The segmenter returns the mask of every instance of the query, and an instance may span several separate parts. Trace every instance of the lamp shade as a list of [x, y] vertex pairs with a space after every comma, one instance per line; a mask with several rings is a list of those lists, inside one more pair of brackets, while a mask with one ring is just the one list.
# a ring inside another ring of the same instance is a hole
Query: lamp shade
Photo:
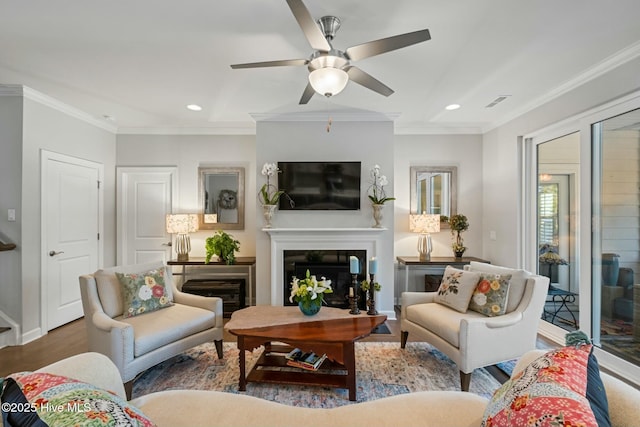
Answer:
[[167, 233], [174, 234], [185, 234], [197, 231], [199, 226], [198, 223], [198, 214], [166, 214], [166, 229]]
[[318, 93], [325, 96], [332, 96], [341, 92], [347, 85], [349, 78], [348, 74], [342, 69], [330, 67], [326, 67], [313, 70], [308, 77], [310, 83], [314, 90]]
[[440, 215], [434, 214], [410, 214], [410, 231], [423, 234], [427, 233], [431, 233], [440, 232]]

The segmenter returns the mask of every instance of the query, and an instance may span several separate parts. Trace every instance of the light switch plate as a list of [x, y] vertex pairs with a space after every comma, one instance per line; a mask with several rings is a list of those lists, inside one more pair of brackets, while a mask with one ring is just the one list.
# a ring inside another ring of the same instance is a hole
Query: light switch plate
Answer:
[[13, 222], [16, 221], [16, 210], [14, 209], [8, 209], [8, 220], [9, 222]]

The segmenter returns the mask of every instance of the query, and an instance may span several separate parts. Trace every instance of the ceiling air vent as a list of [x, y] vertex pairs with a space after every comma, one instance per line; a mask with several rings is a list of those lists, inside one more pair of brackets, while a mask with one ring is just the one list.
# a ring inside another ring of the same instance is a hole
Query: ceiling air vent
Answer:
[[504, 95], [498, 97], [486, 106], [485, 108], [491, 108], [508, 98], [511, 95]]

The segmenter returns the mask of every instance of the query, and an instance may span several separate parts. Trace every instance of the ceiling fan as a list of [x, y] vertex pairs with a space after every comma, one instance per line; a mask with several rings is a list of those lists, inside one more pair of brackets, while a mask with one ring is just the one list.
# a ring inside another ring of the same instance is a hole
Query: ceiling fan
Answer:
[[278, 60], [230, 65], [232, 69], [307, 65], [309, 72], [309, 81], [298, 104], [307, 104], [315, 92], [328, 97], [339, 94], [350, 80], [382, 95], [388, 96], [394, 93], [392, 89], [359, 68], [351, 65], [351, 61], [356, 61], [430, 40], [430, 34], [428, 29], [421, 30], [372, 41], [350, 47], [343, 51], [332, 48], [331, 42], [340, 26], [340, 20], [334, 16], [324, 16], [315, 23], [304, 3], [300, 0], [287, 0], [288, 5], [311, 46], [315, 51], [306, 59]]

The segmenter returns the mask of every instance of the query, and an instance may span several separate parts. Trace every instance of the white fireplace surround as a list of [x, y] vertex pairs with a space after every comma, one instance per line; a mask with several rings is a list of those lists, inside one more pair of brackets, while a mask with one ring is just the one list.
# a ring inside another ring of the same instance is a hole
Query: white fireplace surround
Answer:
[[[380, 247], [382, 243], [382, 233], [387, 228], [270, 228], [262, 230], [270, 235], [271, 243], [270, 247], [271, 257], [270, 269], [271, 273], [271, 305], [276, 306], [284, 305], [283, 285], [284, 281], [284, 271], [283, 256], [285, 250], [366, 250], [366, 260], [376, 256], [380, 251]], [[367, 268], [366, 264], [363, 268]]]

